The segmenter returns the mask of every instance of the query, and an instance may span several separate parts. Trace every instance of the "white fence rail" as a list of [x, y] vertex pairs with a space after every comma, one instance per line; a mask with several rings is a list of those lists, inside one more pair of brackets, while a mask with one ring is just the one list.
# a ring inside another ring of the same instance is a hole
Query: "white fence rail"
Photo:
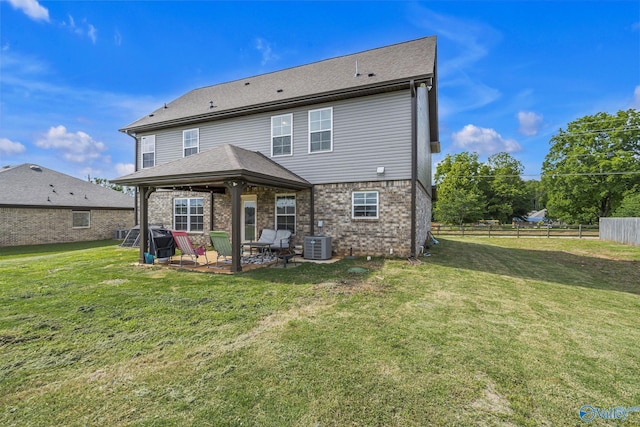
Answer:
[[599, 225], [599, 232], [600, 240], [613, 241], [626, 244], [640, 246], [640, 218], [600, 218]]

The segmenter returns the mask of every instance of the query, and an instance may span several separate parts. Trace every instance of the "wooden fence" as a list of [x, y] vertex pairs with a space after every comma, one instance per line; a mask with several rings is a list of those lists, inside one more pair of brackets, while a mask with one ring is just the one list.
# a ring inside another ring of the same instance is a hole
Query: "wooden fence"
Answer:
[[498, 226], [493, 225], [489, 226], [480, 226], [464, 225], [464, 227], [435, 224], [432, 227], [432, 233], [436, 236], [473, 236], [496, 237], [537, 237], [544, 238], [559, 237], [582, 238], [599, 238], [599, 230], [598, 226], [584, 225], [558, 226], [549, 226], [545, 225], [538, 227], [531, 227], [506, 225]]
[[613, 241], [626, 244], [640, 246], [640, 218], [600, 218], [599, 226], [600, 236], [601, 240]]

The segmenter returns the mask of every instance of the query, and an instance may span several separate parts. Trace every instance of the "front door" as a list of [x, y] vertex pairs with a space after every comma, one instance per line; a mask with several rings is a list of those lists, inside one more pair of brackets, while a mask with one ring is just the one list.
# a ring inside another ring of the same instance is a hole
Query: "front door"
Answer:
[[242, 229], [241, 230], [241, 237], [242, 241], [258, 240], [256, 227], [257, 199], [257, 195], [247, 195], [245, 196], [241, 196], [242, 203], [241, 216]]

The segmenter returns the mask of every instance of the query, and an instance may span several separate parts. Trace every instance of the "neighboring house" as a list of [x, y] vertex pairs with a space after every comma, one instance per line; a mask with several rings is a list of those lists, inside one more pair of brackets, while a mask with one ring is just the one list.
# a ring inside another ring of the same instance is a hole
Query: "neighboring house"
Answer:
[[11, 246], [112, 239], [116, 230], [130, 228], [134, 223], [134, 197], [36, 165], [23, 164], [19, 166], [0, 168], [0, 246]]
[[[120, 130], [135, 138], [137, 172], [111, 181], [137, 187], [140, 193], [140, 223], [161, 223], [170, 228], [188, 231], [195, 242], [207, 243], [208, 230], [225, 230], [231, 233], [234, 253], [240, 254], [240, 242], [258, 238], [262, 228], [290, 229], [294, 236], [294, 244], [303, 245], [305, 236], [323, 235], [332, 237], [333, 251], [341, 254], [410, 256], [418, 253], [430, 229], [432, 189], [431, 184], [431, 154], [439, 152], [437, 86], [436, 37], [429, 37], [193, 90]], [[234, 262], [232, 269], [240, 270], [239, 262]]]
[[543, 210], [529, 212], [526, 217], [522, 218], [513, 218], [512, 223], [513, 226], [521, 226], [519, 227], [528, 226], [538, 226], [545, 225], [549, 223], [547, 216], [547, 209], [541, 209]]

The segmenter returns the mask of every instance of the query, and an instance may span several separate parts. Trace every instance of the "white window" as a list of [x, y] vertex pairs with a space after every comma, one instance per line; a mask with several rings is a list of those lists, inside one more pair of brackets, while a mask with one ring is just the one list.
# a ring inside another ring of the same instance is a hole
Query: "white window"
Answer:
[[271, 124], [272, 156], [279, 156], [292, 155], [292, 144], [293, 114], [287, 114], [285, 115], [275, 116], [271, 117]]
[[183, 131], [183, 152], [184, 157], [186, 157], [193, 154], [197, 154], [199, 151], [199, 129], [192, 129]]
[[363, 191], [361, 192], [352, 192], [352, 218], [378, 218], [378, 191]]
[[90, 211], [72, 211], [72, 228], [90, 228]]
[[147, 136], [143, 136], [141, 139], [141, 144], [142, 168], [146, 168], [155, 166], [155, 135], [151, 135]]
[[295, 195], [277, 195], [275, 200], [276, 212], [276, 230], [289, 230], [293, 234], [295, 234], [296, 222], [296, 202]]
[[174, 230], [193, 231], [203, 231], [204, 217], [204, 198], [176, 198], [174, 201]]
[[332, 151], [332, 107], [309, 111], [309, 152], [312, 153]]

